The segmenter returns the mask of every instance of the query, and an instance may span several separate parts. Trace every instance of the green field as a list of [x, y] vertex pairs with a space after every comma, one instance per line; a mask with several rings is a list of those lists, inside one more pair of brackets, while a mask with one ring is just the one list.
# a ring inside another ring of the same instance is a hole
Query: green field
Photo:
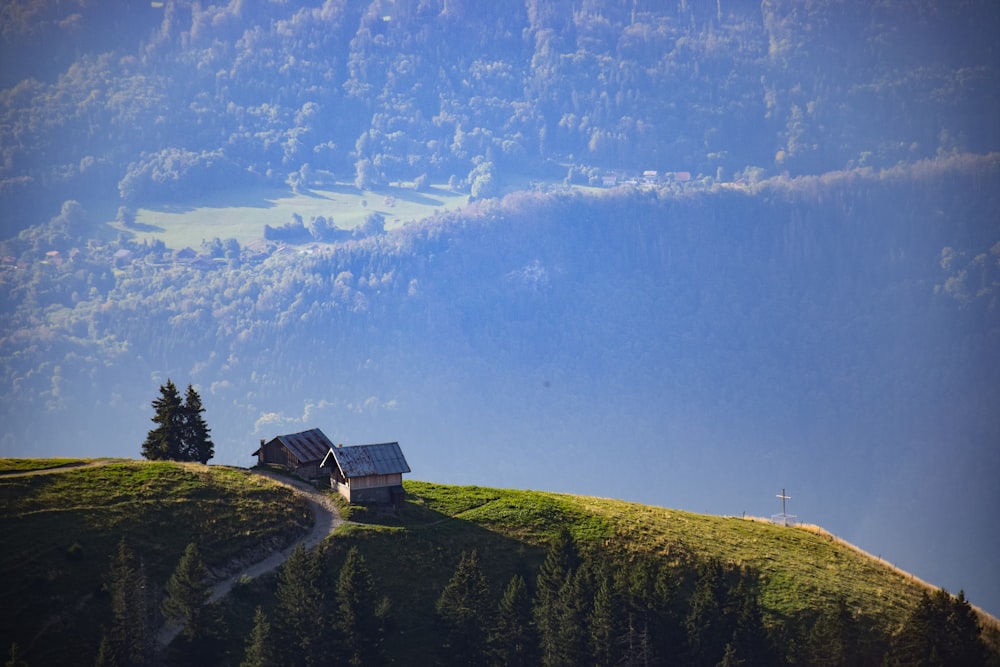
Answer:
[[432, 186], [425, 192], [419, 192], [409, 187], [387, 187], [362, 192], [347, 184], [295, 193], [288, 189], [269, 187], [222, 192], [193, 200], [187, 204], [142, 208], [136, 210], [136, 226], [129, 231], [118, 223], [111, 224], [117, 229], [133, 232], [138, 241], [160, 239], [170, 248], [199, 247], [204, 240], [234, 238], [242, 245], [263, 238], [264, 225], [279, 226], [289, 222], [294, 214], [299, 214], [307, 224], [312, 217], [323, 216], [333, 220], [337, 227], [349, 230], [361, 224], [367, 215], [377, 211], [384, 216], [388, 230], [431, 216], [436, 212], [454, 209], [468, 203], [468, 194], [448, 190], [445, 185]]

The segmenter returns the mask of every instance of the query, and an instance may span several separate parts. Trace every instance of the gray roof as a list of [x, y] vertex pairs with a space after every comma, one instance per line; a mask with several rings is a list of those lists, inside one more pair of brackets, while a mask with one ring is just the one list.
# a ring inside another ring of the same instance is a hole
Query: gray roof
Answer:
[[397, 441], [390, 443], [332, 447], [323, 462], [325, 466], [331, 454], [344, 476], [350, 478], [411, 472]]
[[331, 442], [320, 429], [314, 429], [307, 431], [286, 435], [280, 435], [273, 439], [278, 441], [298, 459], [299, 463], [303, 463], [321, 460], [333, 446]]

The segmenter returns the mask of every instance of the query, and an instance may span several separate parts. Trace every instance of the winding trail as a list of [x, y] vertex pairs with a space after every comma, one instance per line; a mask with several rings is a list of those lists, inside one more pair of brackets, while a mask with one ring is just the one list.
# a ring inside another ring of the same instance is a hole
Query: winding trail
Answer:
[[[276, 483], [289, 487], [304, 498], [312, 511], [314, 518], [314, 525], [305, 536], [282, 550], [273, 552], [261, 560], [214, 584], [211, 589], [209, 603], [214, 603], [227, 595], [236, 583], [246, 577], [253, 579], [280, 567], [289, 557], [294, 549], [301, 544], [308, 549], [318, 544], [346, 521], [340, 516], [338, 507], [329, 497], [302, 480], [264, 470], [251, 470], [252, 473], [267, 477]], [[157, 640], [160, 646], [165, 647], [179, 634], [181, 626], [168, 621], [157, 634]]]
[[[226, 596], [237, 582], [246, 577], [253, 579], [276, 569], [288, 559], [294, 549], [301, 544], [308, 549], [318, 544], [345, 522], [333, 500], [303, 480], [265, 470], [248, 470], [249, 474], [261, 475], [293, 490], [305, 499], [314, 517], [313, 526], [305, 536], [282, 550], [272, 552], [260, 560], [215, 583], [211, 589], [209, 603], [214, 603]], [[118, 463], [130, 462], [126, 459], [96, 459], [31, 470], [0, 471], [0, 479], [55, 474]], [[165, 648], [180, 633], [181, 626], [168, 621], [157, 633], [157, 643]]]

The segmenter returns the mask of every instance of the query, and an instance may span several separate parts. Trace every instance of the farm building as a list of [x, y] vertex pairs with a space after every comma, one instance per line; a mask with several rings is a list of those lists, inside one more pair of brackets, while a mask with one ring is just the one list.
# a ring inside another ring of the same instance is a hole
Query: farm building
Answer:
[[396, 504], [403, 499], [402, 474], [411, 472], [398, 443], [391, 443], [332, 447], [320, 464], [321, 469], [330, 468], [331, 487], [336, 490], [351, 503], [391, 503]]
[[303, 479], [312, 479], [320, 476], [321, 461], [334, 446], [320, 429], [313, 429], [298, 433], [278, 436], [267, 442], [262, 439], [259, 449], [252, 454], [258, 458], [258, 463], [284, 466]]

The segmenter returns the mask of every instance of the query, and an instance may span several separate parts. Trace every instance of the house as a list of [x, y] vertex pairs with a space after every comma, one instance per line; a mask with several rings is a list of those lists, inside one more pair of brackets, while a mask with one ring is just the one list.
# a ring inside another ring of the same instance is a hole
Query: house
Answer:
[[350, 502], [359, 503], [398, 504], [404, 496], [402, 485], [402, 474], [411, 471], [397, 442], [390, 443], [332, 447], [320, 464], [320, 468], [330, 468], [331, 486]]
[[334, 445], [319, 428], [298, 433], [278, 436], [267, 442], [262, 439], [259, 449], [254, 452], [252, 456], [257, 456], [259, 464], [279, 465], [287, 468], [298, 476], [308, 480], [320, 477], [321, 462]]

